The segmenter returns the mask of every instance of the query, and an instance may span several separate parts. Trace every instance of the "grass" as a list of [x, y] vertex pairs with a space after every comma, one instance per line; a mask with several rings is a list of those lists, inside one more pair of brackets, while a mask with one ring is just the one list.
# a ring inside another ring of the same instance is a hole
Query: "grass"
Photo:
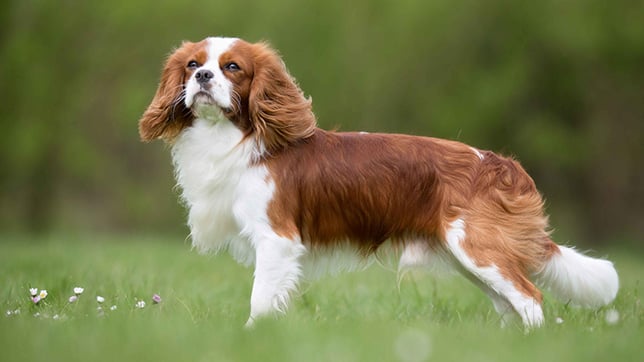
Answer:
[[[180, 241], [130, 237], [74, 238], [55, 237], [35, 239], [17, 236], [5, 236], [0, 244], [0, 351], [1, 361], [184, 361], [412, 361], [435, 360], [480, 361], [641, 361], [644, 355], [642, 322], [644, 318], [640, 295], [644, 257], [632, 252], [615, 250], [608, 253], [620, 272], [622, 286], [615, 304], [596, 311], [572, 308], [546, 297], [544, 306], [547, 322], [545, 327], [526, 334], [519, 325], [502, 329], [490, 303], [483, 293], [460, 277], [440, 278], [420, 274], [404, 280], [397, 289], [396, 274], [374, 265], [365, 271], [326, 278], [303, 286], [304, 294], [295, 298], [288, 314], [280, 318], [260, 321], [252, 331], [241, 328], [247, 317], [252, 271], [235, 264], [229, 256], [201, 256], [191, 251], [189, 245]], [[47, 288], [49, 295], [38, 306], [29, 300], [29, 287]], [[76, 285], [86, 289], [76, 303], [67, 302]], [[615, 323], [608, 323], [606, 316], [615, 309], [620, 319]], [[103, 313], [97, 311], [96, 295], [104, 296]], [[164, 299], [160, 304], [152, 304], [151, 297], [155, 292]], [[138, 299], [148, 303], [144, 309], [134, 308]], [[5, 314], [20, 309], [20, 314]], [[554, 323], [558, 316], [564, 323]]]

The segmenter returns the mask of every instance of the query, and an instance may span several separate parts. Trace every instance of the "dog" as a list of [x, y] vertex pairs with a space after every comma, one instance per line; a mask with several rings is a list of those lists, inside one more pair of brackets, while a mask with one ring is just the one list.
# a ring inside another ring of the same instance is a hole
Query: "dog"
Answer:
[[517, 314], [527, 329], [543, 325], [542, 294], [536, 285], [548, 288], [558, 299], [587, 307], [599, 307], [613, 302], [619, 287], [618, 275], [611, 261], [588, 257], [571, 248], [557, 245], [550, 238], [543, 200], [532, 179], [516, 160], [450, 140], [397, 134], [325, 131], [317, 127], [310, 97], [306, 98], [276, 51], [265, 43], [251, 43], [235, 38], [210, 37], [199, 42], [184, 42], [166, 61], [156, 94], [138, 124], [142, 141], [161, 139], [170, 145], [181, 197], [189, 211], [188, 222], [193, 246], [201, 252], [228, 251], [238, 262], [255, 267], [247, 327], [261, 317], [285, 311], [308, 265], [326, 254], [332, 259], [347, 253], [366, 259], [386, 243], [400, 252], [399, 270], [426, 265], [438, 255], [488, 294], [503, 324]]

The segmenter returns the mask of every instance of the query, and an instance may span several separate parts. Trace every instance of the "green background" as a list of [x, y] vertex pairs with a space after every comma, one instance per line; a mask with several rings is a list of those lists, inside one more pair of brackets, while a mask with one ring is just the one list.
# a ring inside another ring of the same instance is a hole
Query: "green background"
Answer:
[[642, 245], [644, 192], [643, 140], [644, 113], [644, 3], [640, 1], [567, 0], [521, 1], [367, 0], [306, 2], [293, 0], [249, 1], [52, 1], [8, 1], [0, 13], [0, 170], [0, 229], [15, 232], [169, 233], [186, 236], [184, 209], [178, 204], [167, 146], [139, 143], [136, 123], [155, 92], [164, 58], [183, 40], [198, 40], [211, 35], [238, 36], [250, 41], [268, 40], [279, 51], [306, 94], [311, 96], [320, 127], [329, 129], [398, 132], [449, 138], [517, 157], [531, 174], [546, 198], [557, 242], [591, 246], [617, 240]]

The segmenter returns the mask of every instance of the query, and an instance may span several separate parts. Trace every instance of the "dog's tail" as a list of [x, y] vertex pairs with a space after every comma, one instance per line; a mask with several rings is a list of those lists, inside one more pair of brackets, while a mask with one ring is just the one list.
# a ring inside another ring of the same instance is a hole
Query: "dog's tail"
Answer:
[[549, 291], [559, 300], [583, 307], [595, 308], [609, 304], [615, 299], [619, 288], [619, 280], [617, 272], [612, 263], [608, 260], [589, 257], [578, 252], [574, 249], [562, 246], [553, 249], [551, 255], [540, 272], [536, 274], [536, 282]]

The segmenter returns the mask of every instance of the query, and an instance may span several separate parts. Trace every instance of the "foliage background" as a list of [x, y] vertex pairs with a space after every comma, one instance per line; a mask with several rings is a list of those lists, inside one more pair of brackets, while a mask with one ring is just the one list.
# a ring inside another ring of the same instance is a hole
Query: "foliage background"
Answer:
[[643, 238], [644, 171], [644, 2], [634, 0], [496, 1], [399, 0], [305, 1], [290, 0], [218, 2], [146, 0], [132, 1], [10, 0], [1, 7], [0, 28], [0, 228], [5, 231], [154, 232], [185, 234], [184, 212], [177, 201], [168, 150], [159, 143], [148, 145], [138, 142], [137, 121], [154, 94], [164, 57], [183, 40], [198, 40], [210, 35], [238, 36], [251, 41], [269, 40], [279, 51], [306, 94], [311, 95], [320, 126], [324, 128], [412, 133], [453, 139], [518, 157], [545, 194], [558, 241], [590, 245], [613, 240], [632, 240], [639, 244]]

